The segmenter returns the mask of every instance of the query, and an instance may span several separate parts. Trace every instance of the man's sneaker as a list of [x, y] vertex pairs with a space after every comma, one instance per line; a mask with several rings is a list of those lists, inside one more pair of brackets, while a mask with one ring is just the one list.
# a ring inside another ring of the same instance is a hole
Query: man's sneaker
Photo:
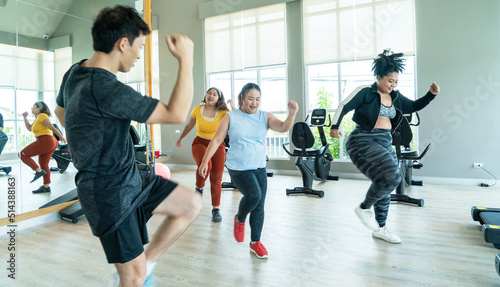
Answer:
[[43, 185], [41, 186], [36, 190], [34, 190], [31, 192], [35, 194], [42, 193], [46, 193], [51, 192], [51, 191], [50, 187], [44, 187]]
[[36, 171], [34, 177], [30, 182], [30, 183], [34, 182], [34, 181], [43, 176], [47, 174], [45, 170], [41, 169], [43, 170], [41, 170], [37, 172]]
[[238, 222], [237, 219], [237, 214], [235, 215], [234, 224], [234, 236], [237, 242], [243, 242], [244, 240], [244, 235], [245, 223], [243, 222]]
[[144, 281], [143, 287], [156, 287], [156, 283], [153, 275], [155, 274], [153, 273], [150, 274], [150, 275], [145, 278], [145, 283]]
[[382, 227], [377, 230], [374, 230], [371, 235], [375, 238], [381, 239], [391, 243], [395, 243], [396, 244], [401, 243], [401, 239], [396, 235], [391, 232], [386, 226]]
[[357, 215], [365, 225], [367, 227], [372, 230], [378, 230], [380, 227], [374, 217], [374, 213], [369, 209], [363, 209], [359, 206], [355, 208], [355, 211]]
[[222, 217], [220, 213], [220, 209], [219, 208], [216, 208], [212, 209], [212, 221], [215, 222], [220, 222], [222, 219]]
[[250, 243], [250, 249], [258, 258], [263, 259], [268, 258], [268, 252], [264, 246], [261, 242], [262, 241], [258, 241], [253, 244]]
[[[156, 287], [156, 283], [152, 272], [150, 275], [145, 278], [145, 283], [144, 281], [143, 287]], [[115, 272], [113, 276], [113, 287], [119, 287], [120, 279], [120, 278], [117, 272]]]

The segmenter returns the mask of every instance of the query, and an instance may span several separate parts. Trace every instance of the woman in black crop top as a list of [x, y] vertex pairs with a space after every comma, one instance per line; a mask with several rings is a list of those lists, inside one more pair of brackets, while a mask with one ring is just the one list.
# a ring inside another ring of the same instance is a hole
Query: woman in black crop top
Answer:
[[[385, 49], [373, 62], [372, 69], [377, 80], [372, 86], [358, 88], [339, 105], [334, 116], [330, 133], [330, 137], [337, 137], [342, 134], [338, 129], [344, 115], [351, 110], [355, 110], [353, 117], [356, 127], [349, 136], [346, 143], [346, 149], [354, 165], [366, 176], [372, 181], [364, 200], [354, 211], [367, 227], [373, 230], [373, 237], [392, 243], [401, 243], [400, 238], [385, 227], [390, 201], [390, 193], [402, 182], [396, 154], [392, 146], [392, 139], [391, 128], [399, 124], [402, 118], [402, 114], [414, 112], [422, 109], [432, 101], [439, 92], [440, 88], [435, 82], [430, 86], [430, 90], [425, 96], [413, 101], [403, 96], [396, 89], [399, 75], [404, 69], [404, 61], [402, 53], [395, 54]], [[374, 212], [370, 209], [373, 205]]]

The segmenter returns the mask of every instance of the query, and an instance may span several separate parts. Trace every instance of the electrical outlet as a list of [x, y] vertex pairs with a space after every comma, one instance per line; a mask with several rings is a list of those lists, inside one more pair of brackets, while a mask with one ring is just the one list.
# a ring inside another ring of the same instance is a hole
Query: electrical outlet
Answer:
[[175, 130], [175, 133], [178, 134], [180, 133], [180, 130]]
[[473, 168], [482, 168], [483, 166], [483, 164], [481, 163], [473, 163]]

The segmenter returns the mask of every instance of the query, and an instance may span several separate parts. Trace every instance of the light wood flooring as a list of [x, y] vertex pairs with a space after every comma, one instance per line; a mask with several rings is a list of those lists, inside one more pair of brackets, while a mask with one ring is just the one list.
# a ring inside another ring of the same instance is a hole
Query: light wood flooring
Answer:
[[[403, 244], [392, 244], [372, 238], [370, 231], [364, 227], [354, 213], [354, 208], [362, 199], [369, 185], [369, 181], [342, 179], [314, 185], [325, 192], [324, 198], [305, 196], [285, 196], [285, 187], [301, 186], [301, 178], [297, 176], [276, 175], [268, 180], [268, 193], [266, 205], [266, 217], [262, 239], [271, 256], [266, 260], [257, 259], [248, 249], [249, 233], [248, 223], [245, 243], [237, 243], [232, 236], [233, 220], [241, 194], [234, 190], [223, 190], [221, 209], [223, 220], [219, 223], [212, 223], [209, 191], [205, 188], [203, 210], [197, 219], [160, 259], [155, 272], [158, 286], [332, 286], [500, 286], [500, 278], [495, 272], [494, 259], [499, 250], [484, 241], [479, 224], [471, 220], [470, 211], [471, 205], [500, 206], [499, 197], [500, 187], [489, 188], [425, 184], [421, 187], [412, 187], [408, 194], [426, 199], [424, 208], [397, 203], [391, 205], [387, 226], [402, 238]], [[0, 234], [0, 286], [112, 286], [113, 266], [108, 264], [97, 238], [93, 237], [85, 218], [76, 223], [58, 221], [21, 231], [17, 238], [18, 256], [16, 280], [7, 279], [7, 236]], [[172, 178], [182, 184], [194, 187], [194, 170], [172, 170]], [[153, 218], [149, 225], [150, 234], [154, 233], [162, 218]]]

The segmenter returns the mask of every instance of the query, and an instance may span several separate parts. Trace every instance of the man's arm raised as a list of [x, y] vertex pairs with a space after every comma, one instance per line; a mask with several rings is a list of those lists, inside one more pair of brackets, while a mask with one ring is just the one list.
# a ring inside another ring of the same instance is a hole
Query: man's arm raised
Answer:
[[193, 43], [188, 37], [181, 35], [174, 34], [171, 36], [167, 35], [165, 36], [167, 45], [169, 50], [179, 63], [178, 77], [168, 104], [165, 104], [160, 101], [146, 122], [147, 124], [164, 123], [182, 123], [185, 121], [190, 109], [193, 97]]

